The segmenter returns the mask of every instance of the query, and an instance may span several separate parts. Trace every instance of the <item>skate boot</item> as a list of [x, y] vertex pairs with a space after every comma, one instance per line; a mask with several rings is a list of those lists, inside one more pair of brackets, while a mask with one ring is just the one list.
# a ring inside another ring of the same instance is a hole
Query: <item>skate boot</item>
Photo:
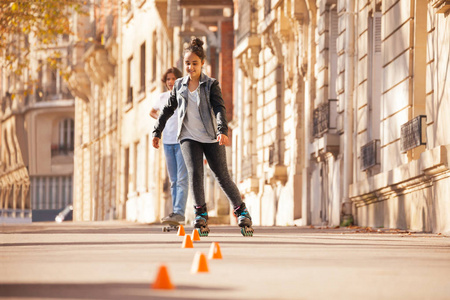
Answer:
[[239, 206], [235, 206], [234, 209], [234, 214], [237, 219], [238, 225], [241, 229], [241, 234], [244, 236], [253, 236], [254, 231], [252, 227], [252, 222], [251, 217], [246, 207], [245, 203], [243, 203]]
[[206, 204], [205, 204], [201, 206], [194, 206], [195, 218], [194, 222], [194, 226], [197, 230], [200, 236], [208, 236], [210, 231], [210, 230], [207, 224], [208, 216], [207, 211]]

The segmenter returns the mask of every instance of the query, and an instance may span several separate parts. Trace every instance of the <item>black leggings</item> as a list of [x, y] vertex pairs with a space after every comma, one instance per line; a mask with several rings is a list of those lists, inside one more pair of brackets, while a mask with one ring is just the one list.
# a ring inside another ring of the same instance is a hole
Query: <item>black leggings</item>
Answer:
[[226, 153], [225, 146], [218, 143], [202, 143], [188, 139], [181, 141], [181, 148], [189, 176], [189, 187], [193, 194], [196, 207], [205, 204], [204, 179], [203, 157], [203, 153], [207, 160], [208, 164], [220, 186], [235, 208], [243, 203], [239, 190], [233, 181], [228, 171], [226, 160]]

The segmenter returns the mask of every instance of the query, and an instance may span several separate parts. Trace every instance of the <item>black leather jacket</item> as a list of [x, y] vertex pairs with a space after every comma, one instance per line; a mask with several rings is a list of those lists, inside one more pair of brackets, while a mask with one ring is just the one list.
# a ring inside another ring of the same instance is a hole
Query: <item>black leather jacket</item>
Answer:
[[[228, 127], [226, 117], [226, 110], [222, 96], [221, 89], [217, 80], [202, 73], [199, 82], [199, 95], [200, 101], [198, 109], [204, 126], [208, 135], [215, 140], [219, 134], [227, 135], [228, 131]], [[153, 137], [161, 138], [161, 134], [167, 121], [173, 114], [178, 106], [178, 128], [177, 137], [179, 140], [184, 118], [186, 114], [188, 102], [188, 88], [189, 76], [184, 77], [177, 79], [171, 92], [169, 100], [161, 111], [153, 130]]]

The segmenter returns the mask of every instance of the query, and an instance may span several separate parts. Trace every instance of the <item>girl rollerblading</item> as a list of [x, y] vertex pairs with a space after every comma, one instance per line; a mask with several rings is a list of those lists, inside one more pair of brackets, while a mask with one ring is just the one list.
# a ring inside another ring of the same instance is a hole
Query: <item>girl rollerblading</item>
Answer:
[[208, 217], [205, 200], [204, 183], [203, 156], [205, 157], [219, 185], [235, 209], [241, 231], [244, 236], [252, 236], [251, 217], [242, 200], [241, 195], [236, 185], [231, 178], [227, 168], [225, 144], [228, 145], [228, 130], [225, 106], [220, 86], [216, 80], [207, 76], [202, 71], [206, 56], [202, 46], [204, 42], [197, 38], [193, 38], [185, 50], [184, 59], [185, 68], [188, 75], [179, 79], [175, 83], [169, 99], [162, 110], [153, 130], [153, 146], [158, 149], [160, 136], [167, 120], [178, 107], [178, 140], [180, 141], [182, 154], [185, 161], [189, 176], [189, 187], [194, 197], [196, 218], [194, 224], [201, 235], [208, 235], [209, 231], [207, 224]]

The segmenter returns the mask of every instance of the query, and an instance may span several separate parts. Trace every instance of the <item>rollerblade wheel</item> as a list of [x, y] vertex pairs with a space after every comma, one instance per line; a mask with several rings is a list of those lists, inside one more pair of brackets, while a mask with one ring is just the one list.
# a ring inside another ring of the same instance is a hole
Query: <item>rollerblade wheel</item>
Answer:
[[241, 227], [241, 234], [244, 236], [253, 236], [253, 228], [245, 226], [246, 227]]
[[209, 228], [201, 227], [203, 228], [197, 228], [197, 230], [200, 236], [208, 236], [209, 234]]

